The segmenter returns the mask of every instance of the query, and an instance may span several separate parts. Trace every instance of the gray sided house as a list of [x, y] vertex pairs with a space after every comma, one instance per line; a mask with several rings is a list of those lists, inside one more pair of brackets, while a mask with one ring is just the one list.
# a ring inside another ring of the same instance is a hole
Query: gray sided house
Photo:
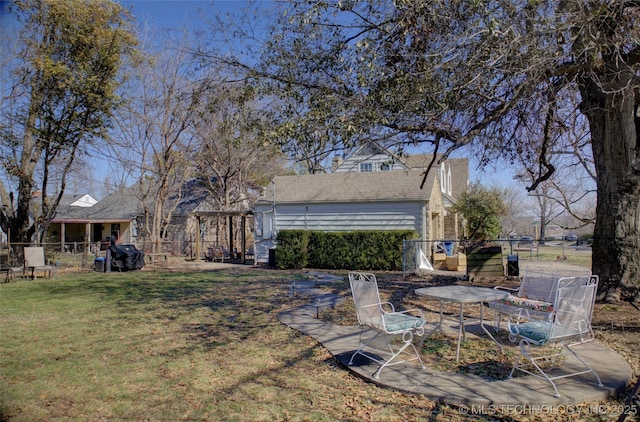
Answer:
[[71, 202], [67, 201], [61, 203], [58, 208], [49, 228], [49, 241], [60, 242], [62, 250], [68, 250], [76, 245], [81, 245], [85, 243], [109, 242], [111, 236], [115, 236], [121, 243], [130, 244], [136, 244], [138, 234], [136, 222], [136, 217], [138, 213], [138, 200], [130, 189], [110, 195], [99, 201], [87, 204], [79, 205], [78, 201]]
[[276, 238], [278, 231], [288, 229], [336, 232], [363, 230], [414, 230], [423, 239], [442, 239], [444, 235], [445, 214], [444, 201], [437, 172], [430, 172], [423, 189], [419, 189], [424, 176], [423, 170], [396, 170], [388, 171], [342, 172], [276, 177], [255, 204], [255, 257], [257, 263], [268, 263], [270, 249], [276, 247]]
[[[171, 210], [171, 221], [166, 230], [166, 239], [160, 252], [201, 257], [210, 245], [223, 245], [231, 250], [237, 249], [244, 257], [247, 241], [246, 218], [252, 215], [246, 203], [241, 204], [246, 210], [220, 210], [213, 200], [210, 193], [202, 189], [197, 180], [192, 180], [182, 186], [180, 196], [175, 195], [167, 199], [167, 210]], [[60, 242], [67, 250], [73, 245], [82, 244], [87, 240], [93, 244], [100, 242], [107, 244], [113, 235], [121, 244], [133, 244], [147, 252], [154, 251], [145, 229], [144, 207], [140, 196], [140, 185], [136, 184], [126, 189], [113, 193], [91, 206], [79, 207], [68, 203], [60, 206], [56, 215], [51, 223], [49, 234], [51, 241]], [[151, 216], [154, 212], [153, 205], [147, 205], [147, 211]], [[147, 202], [152, 202], [149, 195]]]

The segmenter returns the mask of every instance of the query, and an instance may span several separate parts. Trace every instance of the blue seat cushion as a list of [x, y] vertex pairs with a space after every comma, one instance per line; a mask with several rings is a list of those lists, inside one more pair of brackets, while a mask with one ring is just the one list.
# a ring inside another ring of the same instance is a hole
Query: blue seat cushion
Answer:
[[530, 339], [541, 344], [545, 344], [548, 341], [551, 334], [551, 323], [544, 321], [532, 321], [524, 323], [512, 325], [509, 327], [511, 334], [518, 335], [525, 338]]
[[396, 313], [391, 313], [389, 314], [384, 314], [384, 321], [386, 329], [391, 332], [411, 330], [412, 329], [422, 327], [426, 322], [421, 318], [406, 314]]

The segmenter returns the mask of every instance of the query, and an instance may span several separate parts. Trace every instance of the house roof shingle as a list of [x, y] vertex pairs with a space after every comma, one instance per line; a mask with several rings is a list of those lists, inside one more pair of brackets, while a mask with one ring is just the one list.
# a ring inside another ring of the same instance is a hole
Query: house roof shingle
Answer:
[[[88, 222], [124, 222], [129, 221], [142, 214], [143, 210], [142, 202], [140, 198], [140, 184], [136, 183], [128, 188], [113, 193], [99, 201], [91, 207], [59, 206], [56, 215], [52, 220], [53, 223]], [[203, 189], [200, 183], [194, 179], [184, 184], [182, 188], [182, 197], [173, 212], [173, 216], [185, 216], [195, 213], [219, 212], [224, 214], [211, 199], [210, 193]], [[151, 199], [152, 194], [146, 200], [149, 211], [153, 213], [154, 209]], [[175, 201], [178, 197], [172, 196], [168, 201]]]
[[345, 202], [388, 201], [423, 201], [429, 199], [435, 180], [435, 172], [431, 172], [427, 178], [424, 189], [419, 189], [425, 172], [418, 170], [410, 170], [408, 171], [362, 172], [333, 173], [329, 174], [312, 174], [292, 176], [279, 176], [274, 179], [274, 185], [267, 188], [264, 196], [257, 202], [262, 203], [273, 203], [274, 189], [277, 203]]
[[[445, 160], [451, 168], [453, 176], [452, 194], [454, 198], [459, 198], [461, 194], [467, 190], [469, 174], [469, 162], [468, 158], [449, 158]], [[430, 162], [433, 158], [433, 154], [417, 154], [403, 157], [404, 162], [413, 169], [426, 169]]]
[[134, 188], [132, 187], [121, 191], [113, 193], [99, 201], [94, 205], [90, 207], [59, 206], [52, 221], [53, 223], [66, 222], [113, 221], [129, 221], [137, 215], [139, 201], [136, 196]]

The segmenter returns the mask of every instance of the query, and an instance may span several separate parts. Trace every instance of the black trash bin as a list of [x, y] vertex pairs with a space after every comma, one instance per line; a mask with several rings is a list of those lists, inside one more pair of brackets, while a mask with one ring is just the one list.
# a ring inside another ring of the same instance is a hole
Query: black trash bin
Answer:
[[519, 259], [518, 255], [508, 255], [507, 260], [507, 276], [514, 277], [518, 277], [519, 275], [519, 264], [518, 259]]
[[276, 249], [274, 248], [268, 250], [268, 266], [272, 268], [275, 268], [276, 266], [276, 252], [275, 254]]
[[106, 259], [103, 257], [96, 257], [94, 263], [96, 273], [97, 272], [104, 272], [106, 271], [106, 267], [105, 263]]

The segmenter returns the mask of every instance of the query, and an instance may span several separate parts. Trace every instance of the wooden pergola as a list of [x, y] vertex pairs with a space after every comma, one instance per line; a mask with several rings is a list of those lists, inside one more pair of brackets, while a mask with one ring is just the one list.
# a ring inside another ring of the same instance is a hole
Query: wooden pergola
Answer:
[[254, 214], [254, 212], [250, 210], [246, 210], [242, 211], [198, 211], [194, 213], [197, 221], [197, 232], [195, 250], [196, 257], [201, 257], [201, 244], [200, 240], [201, 236], [201, 228], [200, 224], [202, 219], [208, 217], [228, 217], [228, 222], [229, 246], [228, 250], [232, 252], [234, 247], [233, 244], [234, 239], [233, 232], [233, 217], [241, 217], [240, 259], [243, 263], [246, 262], [246, 217]]

